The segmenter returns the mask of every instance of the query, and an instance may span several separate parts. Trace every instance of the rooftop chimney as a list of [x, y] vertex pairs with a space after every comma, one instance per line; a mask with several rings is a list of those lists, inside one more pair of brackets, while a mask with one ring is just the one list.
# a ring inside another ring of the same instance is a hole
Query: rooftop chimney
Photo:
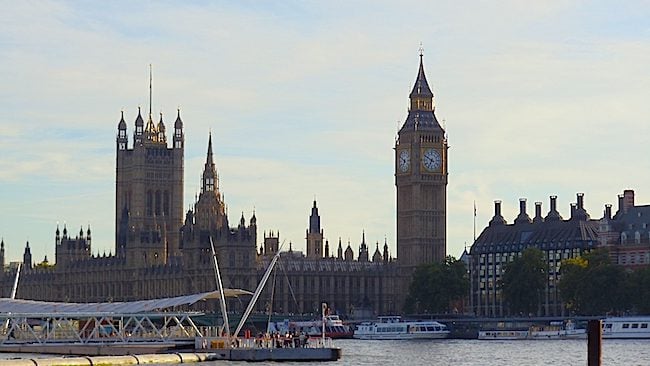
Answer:
[[624, 196], [623, 194], [619, 194], [618, 197], [618, 206], [617, 215], [619, 214], [623, 214], [624, 212]]
[[571, 219], [573, 219], [574, 218], [576, 214], [576, 210], [578, 209], [575, 203], [571, 203]]
[[604, 218], [611, 220], [612, 216], [612, 205], [610, 204], [606, 204], [605, 207], [604, 214]]
[[550, 197], [550, 209], [545, 219], [545, 221], [559, 221], [563, 219], [557, 210], [557, 196], [553, 195], [551, 196]]
[[520, 198], [520, 210], [519, 214], [515, 220], [515, 224], [525, 223], [529, 223], [532, 221], [531, 220], [526, 211], [526, 198]]
[[584, 193], [577, 193], [577, 208], [579, 209], [583, 209], [584, 207]]
[[591, 217], [589, 215], [584, 208], [584, 193], [577, 193], [577, 203], [574, 210], [573, 209], [572, 218], [579, 220], [587, 220]]
[[541, 222], [543, 222], [543, 218], [541, 214], [542, 212], [542, 202], [535, 202], [535, 216], [533, 220], [534, 223]]
[[630, 208], [634, 207], [634, 191], [632, 190], [626, 189], [628, 190], [624, 190], [623, 197], [623, 204], [624, 212], [627, 212]]
[[501, 201], [499, 200], [495, 200], [494, 203], [494, 216], [489, 223], [490, 226], [497, 225], [502, 225], [506, 224], [506, 222], [501, 213]]

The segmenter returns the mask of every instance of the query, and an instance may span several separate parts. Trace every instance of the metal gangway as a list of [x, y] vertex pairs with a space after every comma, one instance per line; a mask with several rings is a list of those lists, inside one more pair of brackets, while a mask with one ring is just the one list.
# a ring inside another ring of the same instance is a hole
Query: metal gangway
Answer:
[[220, 332], [216, 327], [200, 327], [195, 324], [191, 317], [202, 315], [202, 313], [181, 312], [177, 313], [165, 312], [152, 312], [150, 313], [121, 314], [111, 313], [53, 313], [49, 314], [21, 313], [10, 313], [0, 314], [0, 321], [7, 325], [0, 330], [0, 345], [11, 344], [75, 343], [82, 344], [107, 343], [116, 344], [143, 343], [157, 342], [164, 343], [194, 342], [195, 337], [201, 337]]

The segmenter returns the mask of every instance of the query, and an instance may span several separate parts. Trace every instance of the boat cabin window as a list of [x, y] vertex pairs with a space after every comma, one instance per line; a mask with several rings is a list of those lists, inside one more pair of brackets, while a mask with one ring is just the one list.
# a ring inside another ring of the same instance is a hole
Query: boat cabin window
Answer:
[[604, 324], [604, 327], [608, 329], [611, 329], [612, 328], [612, 324], [610, 323], [608, 324]]
[[637, 329], [639, 325], [640, 324], [634, 323], [633, 322], [632, 327], [633, 329]]
[[642, 323], [641, 326], [642, 329], [644, 329], [648, 328], [648, 324], [646, 323]]
[[623, 329], [628, 329], [630, 324], [626, 323], [625, 322], [622, 326]]

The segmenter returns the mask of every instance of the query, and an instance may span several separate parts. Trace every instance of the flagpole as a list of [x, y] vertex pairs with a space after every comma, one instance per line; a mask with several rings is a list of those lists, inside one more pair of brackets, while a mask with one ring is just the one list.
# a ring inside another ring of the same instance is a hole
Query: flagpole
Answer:
[[473, 205], [474, 210], [473, 225], [473, 237], [474, 243], [476, 240], [476, 221], [477, 213], [476, 204], [474, 200], [474, 207]]

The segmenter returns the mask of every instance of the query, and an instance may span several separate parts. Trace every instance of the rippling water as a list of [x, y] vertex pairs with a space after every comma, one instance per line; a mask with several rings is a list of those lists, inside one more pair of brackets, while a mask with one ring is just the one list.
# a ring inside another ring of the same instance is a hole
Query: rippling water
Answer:
[[[556, 340], [530, 341], [526, 340], [510, 341], [450, 340], [391, 341], [336, 340], [335, 345], [343, 349], [342, 359], [335, 363], [294, 363], [294, 365], [326, 365], [331, 364], [357, 366], [368, 365], [404, 366], [425, 365], [452, 365], [456, 366], [475, 365], [587, 365], [587, 340]], [[650, 340], [603, 340], [603, 366], [620, 365], [650, 365]], [[196, 365], [252, 365], [246, 362], [236, 362], [216, 361]], [[10, 358], [20, 355], [0, 354], [0, 358]], [[276, 366], [283, 363], [255, 363], [255, 365], [271, 365]]]
[[[334, 343], [343, 350], [343, 357], [335, 364], [355, 366], [367, 365], [398, 366], [431, 365], [452, 365], [456, 366], [473, 365], [587, 365], [587, 340], [546, 340], [490, 341], [468, 340], [439, 340], [393, 341], [339, 340]], [[637, 365], [650, 366], [650, 340], [603, 340], [603, 366], [622, 365], [628, 366]], [[244, 365], [249, 363], [232, 362], [232, 364]], [[310, 365], [324, 365], [321, 363], [314, 363]], [[268, 365], [278, 365], [278, 363], [268, 363]]]

